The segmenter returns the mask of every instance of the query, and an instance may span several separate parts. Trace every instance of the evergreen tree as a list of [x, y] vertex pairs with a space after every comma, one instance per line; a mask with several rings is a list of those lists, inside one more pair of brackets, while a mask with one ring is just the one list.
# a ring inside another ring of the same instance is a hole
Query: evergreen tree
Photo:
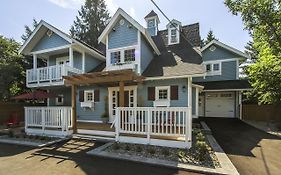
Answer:
[[206, 45], [213, 40], [218, 40], [214, 35], [213, 31], [211, 30], [210, 30], [207, 35], [206, 40], [204, 42], [205, 46]]
[[86, 0], [84, 5], [82, 6], [80, 11], [78, 11], [78, 16], [76, 16], [76, 19], [71, 27], [70, 32], [71, 36], [84, 42], [90, 45], [90, 46], [97, 47], [98, 45], [98, 38], [101, 33], [105, 28], [110, 18], [109, 13], [106, 7], [105, 2], [104, 0]]
[[32, 33], [33, 31], [38, 25], [39, 24], [35, 18], [33, 18], [33, 23], [32, 27], [30, 27], [27, 25], [24, 26], [25, 30], [25, 32], [21, 37], [24, 43], [26, 41]]

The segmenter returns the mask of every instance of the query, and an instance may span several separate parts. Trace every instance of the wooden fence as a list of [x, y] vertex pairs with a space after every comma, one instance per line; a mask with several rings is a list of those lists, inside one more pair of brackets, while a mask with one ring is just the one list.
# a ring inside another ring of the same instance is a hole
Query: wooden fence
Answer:
[[242, 111], [242, 119], [246, 120], [261, 121], [272, 121], [281, 122], [281, 105], [266, 105], [248, 104], [243, 104]]

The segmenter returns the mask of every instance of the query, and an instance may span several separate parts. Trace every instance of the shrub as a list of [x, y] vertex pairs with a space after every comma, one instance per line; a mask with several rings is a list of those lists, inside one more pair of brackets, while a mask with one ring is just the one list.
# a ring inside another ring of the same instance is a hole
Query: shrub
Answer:
[[125, 144], [125, 150], [129, 151], [131, 148], [129, 144]]
[[136, 145], [136, 150], [137, 152], [141, 152], [142, 150], [142, 148], [139, 144], [137, 147]]
[[161, 151], [161, 153], [165, 156], [169, 156], [170, 154], [170, 153], [169, 149], [165, 148], [164, 147]]
[[41, 137], [37, 135], [33, 137], [35, 138], [33, 139], [37, 140]]
[[198, 155], [199, 156], [197, 156], [200, 161], [204, 160], [207, 154], [210, 150], [210, 148], [206, 142], [205, 141], [201, 141], [197, 140], [195, 145]]
[[19, 135], [15, 135], [15, 138], [20, 138], [20, 136]]
[[179, 158], [183, 158], [187, 155], [186, 154], [184, 151], [180, 150], [180, 152], [179, 150], [177, 154]]
[[25, 134], [25, 129], [21, 129], [21, 133], [24, 134]]
[[28, 139], [33, 139], [35, 137], [32, 135], [27, 136], [30, 138]]
[[199, 141], [205, 141], [205, 137], [203, 133], [202, 132], [198, 132], [196, 136], [196, 140]]
[[8, 136], [11, 138], [13, 138], [15, 135], [13, 130], [9, 130], [8, 132]]
[[43, 136], [41, 136], [40, 139], [40, 140], [44, 141], [42, 140], [46, 140], [47, 137]]
[[120, 149], [120, 145], [119, 144], [115, 142], [112, 146], [113, 149], [116, 150]]
[[153, 155], [154, 153], [155, 155], [156, 151], [154, 147], [149, 147], [147, 150], [148, 153]]

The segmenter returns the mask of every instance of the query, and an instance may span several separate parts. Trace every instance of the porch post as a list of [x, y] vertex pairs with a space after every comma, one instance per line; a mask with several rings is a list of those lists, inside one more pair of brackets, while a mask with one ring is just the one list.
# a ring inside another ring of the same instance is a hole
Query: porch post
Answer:
[[85, 51], [83, 51], [82, 54], [82, 70], [84, 74], [85, 72]]
[[120, 107], [124, 107], [124, 83], [125, 82], [121, 81], [119, 83], [119, 105]]
[[70, 45], [69, 50], [69, 62], [71, 67], [75, 66], [74, 65], [73, 56], [73, 49]]
[[196, 110], [195, 113], [196, 117], [199, 117], [199, 88], [196, 87], [196, 104], [195, 102], [196, 106]]
[[37, 69], [37, 54], [33, 54], [33, 69]]
[[77, 133], [77, 126], [76, 111], [76, 92], [77, 88], [76, 85], [72, 85], [71, 88], [71, 92], [72, 96], [71, 94], [72, 100], [72, 114], [71, 112], [72, 116], [71, 116], [72, 118], [72, 123], [73, 133]]
[[188, 84], [188, 109], [189, 107], [188, 111], [188, 115], [187, 115], [188, 117], [186, 121], [187, 121], [186, 132], [185, 140], [188, 144], [188, 141], [191, 145], [192, 137], [192, 79], [193, 78], [189, 77], [187, 82]]

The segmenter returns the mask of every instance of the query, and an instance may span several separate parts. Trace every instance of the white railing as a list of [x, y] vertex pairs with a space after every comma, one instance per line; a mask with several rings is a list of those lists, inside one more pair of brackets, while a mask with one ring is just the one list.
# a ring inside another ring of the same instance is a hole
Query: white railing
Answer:
[[70, 134], [70, 129], [72, 125], [71, 115], [72, 111], [71, 107], [25, 107], [25, 129], [28, 134], [32, 134], [37, 135], [35, 134], [46, 135], [52, 135], [65, 136]]
[[67, 65], [55, 65], [53, 66], [45, 67], [34, 69], [30, 69], [26, 71], [26, 81], [27, 87], [36, 87], [44, 85], [53, 85], [57, 84], [58, 85], [62, 85], [63, 83], [63, 76], [74, 74], [79, 74], [83, 73], [83, 71], [69, 66]]
[[[116, 140], [119, 141], [138, 143], [145, 144], [150, 144], [163, 146], [180, 147], [184, 147], [186, 148], [191, 146], [192, 119], [191, 109], [187, 107], [124, 107], [118, 107], [115, 122], [116, 136]], [[167, 140], [152, 139], [159, 137], [165, 137]], [[133, 134], [138, 135], [143, 135], [142, 138], [134, 137]], [[122, 134], [130, 134], [130, 136], [122, 137]], [[180, 137], [183, 138], [182, 141], [178, 141], [176, 139]], [[170, 141], [174, 138], [176, 141]]]

